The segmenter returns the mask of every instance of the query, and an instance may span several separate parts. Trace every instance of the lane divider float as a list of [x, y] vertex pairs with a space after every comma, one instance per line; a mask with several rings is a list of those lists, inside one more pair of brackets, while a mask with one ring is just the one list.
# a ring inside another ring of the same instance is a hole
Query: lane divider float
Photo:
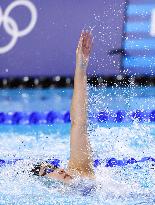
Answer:
[[[0, 124], [10, 124], [14, 125], [21, 124], [52, 124], [57, 122], [66, 123], [70, 123], [70, 111], [60, 112], [51, 111], [47, 112], [39, 112], [35, 111], [33, 112], [10, 112], [6, 113], [4, 112], [0, 112]], [[129, 111], [120, 110], [116, 111], [101, 111], [97, 114], [93, 113], [88, 113], [88, 119], [95, 122], [113, 122], [117, 123], [137, 121], [140, 122], [155, 122], [155, 110], [147, 111], [139, 110]]]
[[[155, 164], [155, 158], [151, 157], [144, 157], [139, 160], [134, 159], [136, 158], [130, 157], [132, 158], [119, 160], [115, 158], [110, 158], [105, 160], [99, 159], [94, 160], [94, 164], [93, 164], [95, 168], [96, 168], [101, 165], [104, 164], [105, 167], [123, 167], [129, 165], [140, 163], [149, 162], [154, 162]], [[22, 161], [25, 159], [19, 158], [17, 159], [10, 159], [6, 160], [4, 159], [0, 159], [0, 167], [1, 167], [9, 165], [13, 165], [20, 161]], [[62, 162], [60, 159], [52, 158], [53, 159], [49, 159], [45, 161], [55, 166], [60, 167]]]

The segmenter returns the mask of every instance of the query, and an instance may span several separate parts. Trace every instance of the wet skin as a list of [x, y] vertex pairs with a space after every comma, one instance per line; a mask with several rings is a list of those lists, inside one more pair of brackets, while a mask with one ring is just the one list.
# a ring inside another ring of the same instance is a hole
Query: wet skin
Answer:
[[[69, 182], [73, 179], [73, 176], [67, 171], [63, 169], [58, 168], [57, 167], [54, 171], [46, 174], [43, 176], [47, 177], [61, 181], [68, 183]], [[43, 175], [45, 169], [47, 166], [48, 165], [42, 165], [40, 169], [39, 175], [42, 176], [42, 173]]]
[[[60, 168], [56, 168], [54, 171], [46, 174], [44, 176], [50, 178], [66, 183], [69, 183], [77, 177], [83, 177], [91, 179], [95, 179], [95, 175], [90, 173], [91, 174], [86, 174], [83, 172], [79, 170], [65, 170]], [[44, 171], [47, 166], [47, 164], [42, 164], [40, 170], [39, 175], [42, 176], [43, 176], [43, 175]]]
[[82, 31], [76, 52], [76, 67], [74, 83], [74, 91], [71, 108], [71, 123], [72, 121], [71, 131], [70, 148], [71, 146], [70, 154], [70, 158], [68, 166], [66, 170], [58, 168], [49, 170], [45, 168], [51, 165], [46, 164], [42, 164], [40, 168], [39, 175], [51, 178], [67, 183], [71, 181], [77, 177], [83, 178], [89, 178], [94, 179], [95, 177], [93, 169], [91, 165], [93, 163], [91, 155], [91, 149], [88, 138], [87, 133], [87, 113], [86, 109], [87, 105], [86, 100], [87, 102], [87, 93], [86, 89], [87, 83], [86, 71], [88, 66], [89, 58], [93, 40], [92, 35], [89, 31]]

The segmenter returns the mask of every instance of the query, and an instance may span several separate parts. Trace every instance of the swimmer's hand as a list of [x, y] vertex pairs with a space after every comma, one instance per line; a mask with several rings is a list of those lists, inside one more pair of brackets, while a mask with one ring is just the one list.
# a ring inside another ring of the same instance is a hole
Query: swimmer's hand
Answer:
[[92, 41], [93, 43], [92, 34], [90, 32], [86, 31], [82, 31], [78, 45], [76, 52], [76, 67], [79, 68], [83, 69], [87, 69], [89, 60], [90, 54], [92, 47]]

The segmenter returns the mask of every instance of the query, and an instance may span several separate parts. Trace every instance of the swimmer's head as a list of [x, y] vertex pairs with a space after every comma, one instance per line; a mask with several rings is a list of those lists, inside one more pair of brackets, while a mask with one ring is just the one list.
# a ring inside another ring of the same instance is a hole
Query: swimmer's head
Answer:
[[53, 165], [46, 163], [36, 163], [38, 164], [34, 165], [32, 170], [30, 171], [34, 174], [32, 175], [40, 176], [44, 176], [49, 173], [53, 172], [54, 170], [58, 168], [58, 166]]
[[32, 175], [42, 176], [46, 176], [50, 178], [51, 178], [65, 182], [67, 182], [71, 180], [72, 178], [73, 177], [69, 175], [71, 174], [69, 174], [63, 169], [61, 169], [57, 166], [52, 165], [47, 163], [42, 163], [34, 165], [34, 168], [30, 171], [34, 174]]

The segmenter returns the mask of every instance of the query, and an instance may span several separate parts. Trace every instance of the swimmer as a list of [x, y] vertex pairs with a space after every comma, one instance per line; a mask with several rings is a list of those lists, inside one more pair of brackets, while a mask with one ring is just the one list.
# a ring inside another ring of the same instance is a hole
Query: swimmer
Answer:
[[74, 80], [74, 88], [71, 106], [71, 120], [70, 153], [70, 157], [67, 169], [61, 169], [56, 166], [46, 163], [42, 163], [34, 166], [32, 170], [33, 174], [40, 176], [43, 176], [58, 180], [63, 182], [68, 183], [73, 180], [77, 177], [87, 178], [91, 179], [95, 178], [93, 167], [92, 153], [90, 143], [88, 138], [87, 129], [87, 73], [86, 75], [90, 54], [92, 47], [92, 34], [87, 31], [82, 31], [77, 48], [76, 53], [76, 66]]

